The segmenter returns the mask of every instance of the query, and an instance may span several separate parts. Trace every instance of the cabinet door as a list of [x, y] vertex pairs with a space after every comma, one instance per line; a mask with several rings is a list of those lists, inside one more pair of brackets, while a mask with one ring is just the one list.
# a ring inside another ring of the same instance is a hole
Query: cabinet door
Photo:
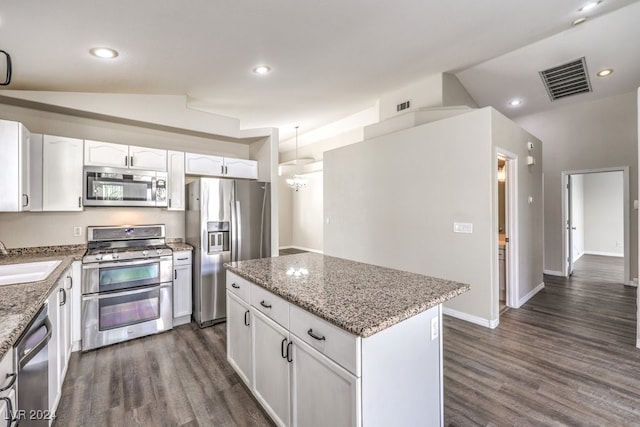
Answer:
[[293, 426], [346, 426], [360, 426], [359, 406], [360, 398], [360, 380], [322, 354], [292, 335], [293, 346], [292, 365], [292, 388]]
[[245, 383], [250, 389], [252, 386], [252, 338], [251, 331], [252, 315], [248, 304], [240, 299], [231, 292], [227, 291], [226, 308], [227, 306], [227, 357], [229, 362]]
[[185, 210], [185, 157], [184, 152], [172, 151], [168, 151], [167, 155], [168, 157], [167, 165], [168, 169], [168, 210], [183, 211]]
[[81, 261], [74, 261], [71, 268], [68, 285], [70, 288], [71, 309], [72, 316], [71, 317], [71, 345], [78, 349], [81, 347], [81, 335], [82, 331], [81, 308]]
[[58, 392], [60, 388], [59, 359], [59, 350], [58, 346], [59, 338], [59, 286], [56, 286], [54, 290], [49, 296], [47, 300], [48, 308], [48, 315], [52, 330], [52, 334], [48, 346], [49, 366], [48, 373], [49, 383], [48, 387], [49, 399], [49, 410], [53, 413], [57, 404]]
[[225, 158], [225, 175], [234, 178], [238, 178], [257, 179], [258, 171], [257, 161], [252, 160], [248, 160], [229, 158]]
[[256, 310], [251, 308], [253, 324], [253, 333], [254, 395], [258, 399], [277, 425], [286, 426], [290, 425], [290, 364], [281, 352], [286, 351], [289, 336], [288, 331]]
[[133, 146], [129, 146], [129, 153], [130, 159], [129, 166], [131, 169], [144, 170], [167, 171], [167, 151], [159, 149]]
[[42, 211], [82, 211], [83, 165], [83, 140], [77, 139], [44, 135], [43, 140], [42, 188]]
[[85, 140], [84, 159], [84, 164], [92, 166], [107, 166], [119, 168], [127, 168], [129, 164], [129, 147], [125, 145], [89, 140]]
[[192, 311], [192, 269], [191, 265], [180, 265], [176, 266], [174, 263], [173, 299], [173, 316], [174, 318], [191, 315]]
[[68, 286], [67, 274], [64, 277], [60, 282], [60, 288], [58, 292], [59, 316], [58, 322], [59, 324], [58, 347], [58, 364], [59, 386], [61, 389], [66, 372], [68, 360], [70, 355], [71, 339], [71, 295]]
[[223, 176], [224, 157], [190, 153], [185, 153], [185, 170], [186, 174], [213, 176]]

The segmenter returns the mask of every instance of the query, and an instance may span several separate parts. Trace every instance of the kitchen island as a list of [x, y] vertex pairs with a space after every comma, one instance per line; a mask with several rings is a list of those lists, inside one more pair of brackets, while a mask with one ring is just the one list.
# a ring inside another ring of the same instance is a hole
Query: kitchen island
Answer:
[[280, 425], [367, 425], [442, 425], [442, 303], [468, 290], [469, 286], [465, 284], [312, 253], [227, 263], [227, 355], [229, 362], [276, 423]]

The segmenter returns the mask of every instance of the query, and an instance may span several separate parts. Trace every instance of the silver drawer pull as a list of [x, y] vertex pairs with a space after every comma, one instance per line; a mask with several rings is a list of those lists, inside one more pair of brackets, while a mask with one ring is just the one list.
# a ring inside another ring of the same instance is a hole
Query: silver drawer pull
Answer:
[[272, 308], [272, 305], [270, 304], [265, 303], [264, 299], [263, 301], [259, 302], [261, 303], [259, 304], [265, 308], [269, 308], [268, 309]]
[[325, 340], [325, 336], [320, 336], [314, 333], [312, 328], [308, 330], [308, 335], [315, 339], [320, 341], [324, 341]]

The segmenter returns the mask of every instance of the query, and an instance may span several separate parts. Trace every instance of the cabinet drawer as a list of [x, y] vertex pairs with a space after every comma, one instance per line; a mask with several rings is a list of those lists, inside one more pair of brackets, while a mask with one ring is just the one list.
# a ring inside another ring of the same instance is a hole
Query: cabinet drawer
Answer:
[[173, 252], [173, 262], [174, 266], [185, 265], [190, 265], [192, 262], [192, 252], [190, 251], [181, 251], [177, 252]]
[[0, 390], [6, 386], [11, 382], [14, 375], [16, 371], [14, 368], [13, 348], [10, 348], [4, 356], [0, 362]]
[[289, 302], [259, 286], [254, 286], [251, 291], [251, 305], [261, 312], [281, 325], [285, 328], [289, 328]]
[[290, 306], [290, 331], [300, 339], [328, 357], [358, 377], [360, 377], [360, 352], [361, 341], [359, 337], [348, 332], [292, 304]]
[[235, 294], [246, 303], [250, 303], [251, 299], [251, 289], [254, 285], [250, 282], [231, 272], [227, 270], [226, 277], [226, 289]]

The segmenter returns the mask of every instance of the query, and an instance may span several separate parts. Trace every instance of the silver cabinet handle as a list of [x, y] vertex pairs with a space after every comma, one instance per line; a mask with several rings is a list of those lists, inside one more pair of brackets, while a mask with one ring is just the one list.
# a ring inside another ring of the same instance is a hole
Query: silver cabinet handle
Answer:
[[249, 318], [250, 311], [248, 310], [247, 309], [244, 315], [244, 322], [245, 326], [250, 326], [250, 320], [249, 322], [250, 316]]
[[73, 277], [71, 276], [67, 276], [67, 279], [69, 279], [70, 286], [68, 288], [69, 290], [73, 288]]
[[259, 304], [265, 308], [269, 308], [268, 309], [272, 308], [272, 305], [270, 304], [265, 303], [264, 299], [263, 301], [259, 302], [261, 303]]
[[78, 198], [78, 206], [79, 208], [82, 207], [82, 198], [80, 195]]
[[128, 160], [129, 158], [126, 154], [125, 156], [125, 166], [128, 166]]
[[23, 194], [24, 204], [23, 202], [23, 207], [25, 207], [29, 206], [29, 195], [27, 194]]
[[59, 304], [60, 306], [64, 306], [65, 305], [67, 301], [67, 297], [66, 290], [63, 288], [62, 288], [58, 291], [63, 293], [63, 299]]
[[174, 280], [177, 280], [177, 271], [178, 270], [174, 269]]
[[308, 335], [315, 339], [320, 341], [324, 341], [325, 340], [325, 336], [320, 336], [313, 332], [313, 329], [309, 329], [308, 331]]
[[132, 156], [130, 156], [130, 167], [133, 167], [134, 165], [134, 157]]
[[17, 379], [17, 375], [16, 373], [6, 374], [6, 378], [10, 378], [10, 379], [7, 385], [2, 387], [0, 387], [0, 392], [6, 391], [7, 390], [11, 388], [15, 383]]

